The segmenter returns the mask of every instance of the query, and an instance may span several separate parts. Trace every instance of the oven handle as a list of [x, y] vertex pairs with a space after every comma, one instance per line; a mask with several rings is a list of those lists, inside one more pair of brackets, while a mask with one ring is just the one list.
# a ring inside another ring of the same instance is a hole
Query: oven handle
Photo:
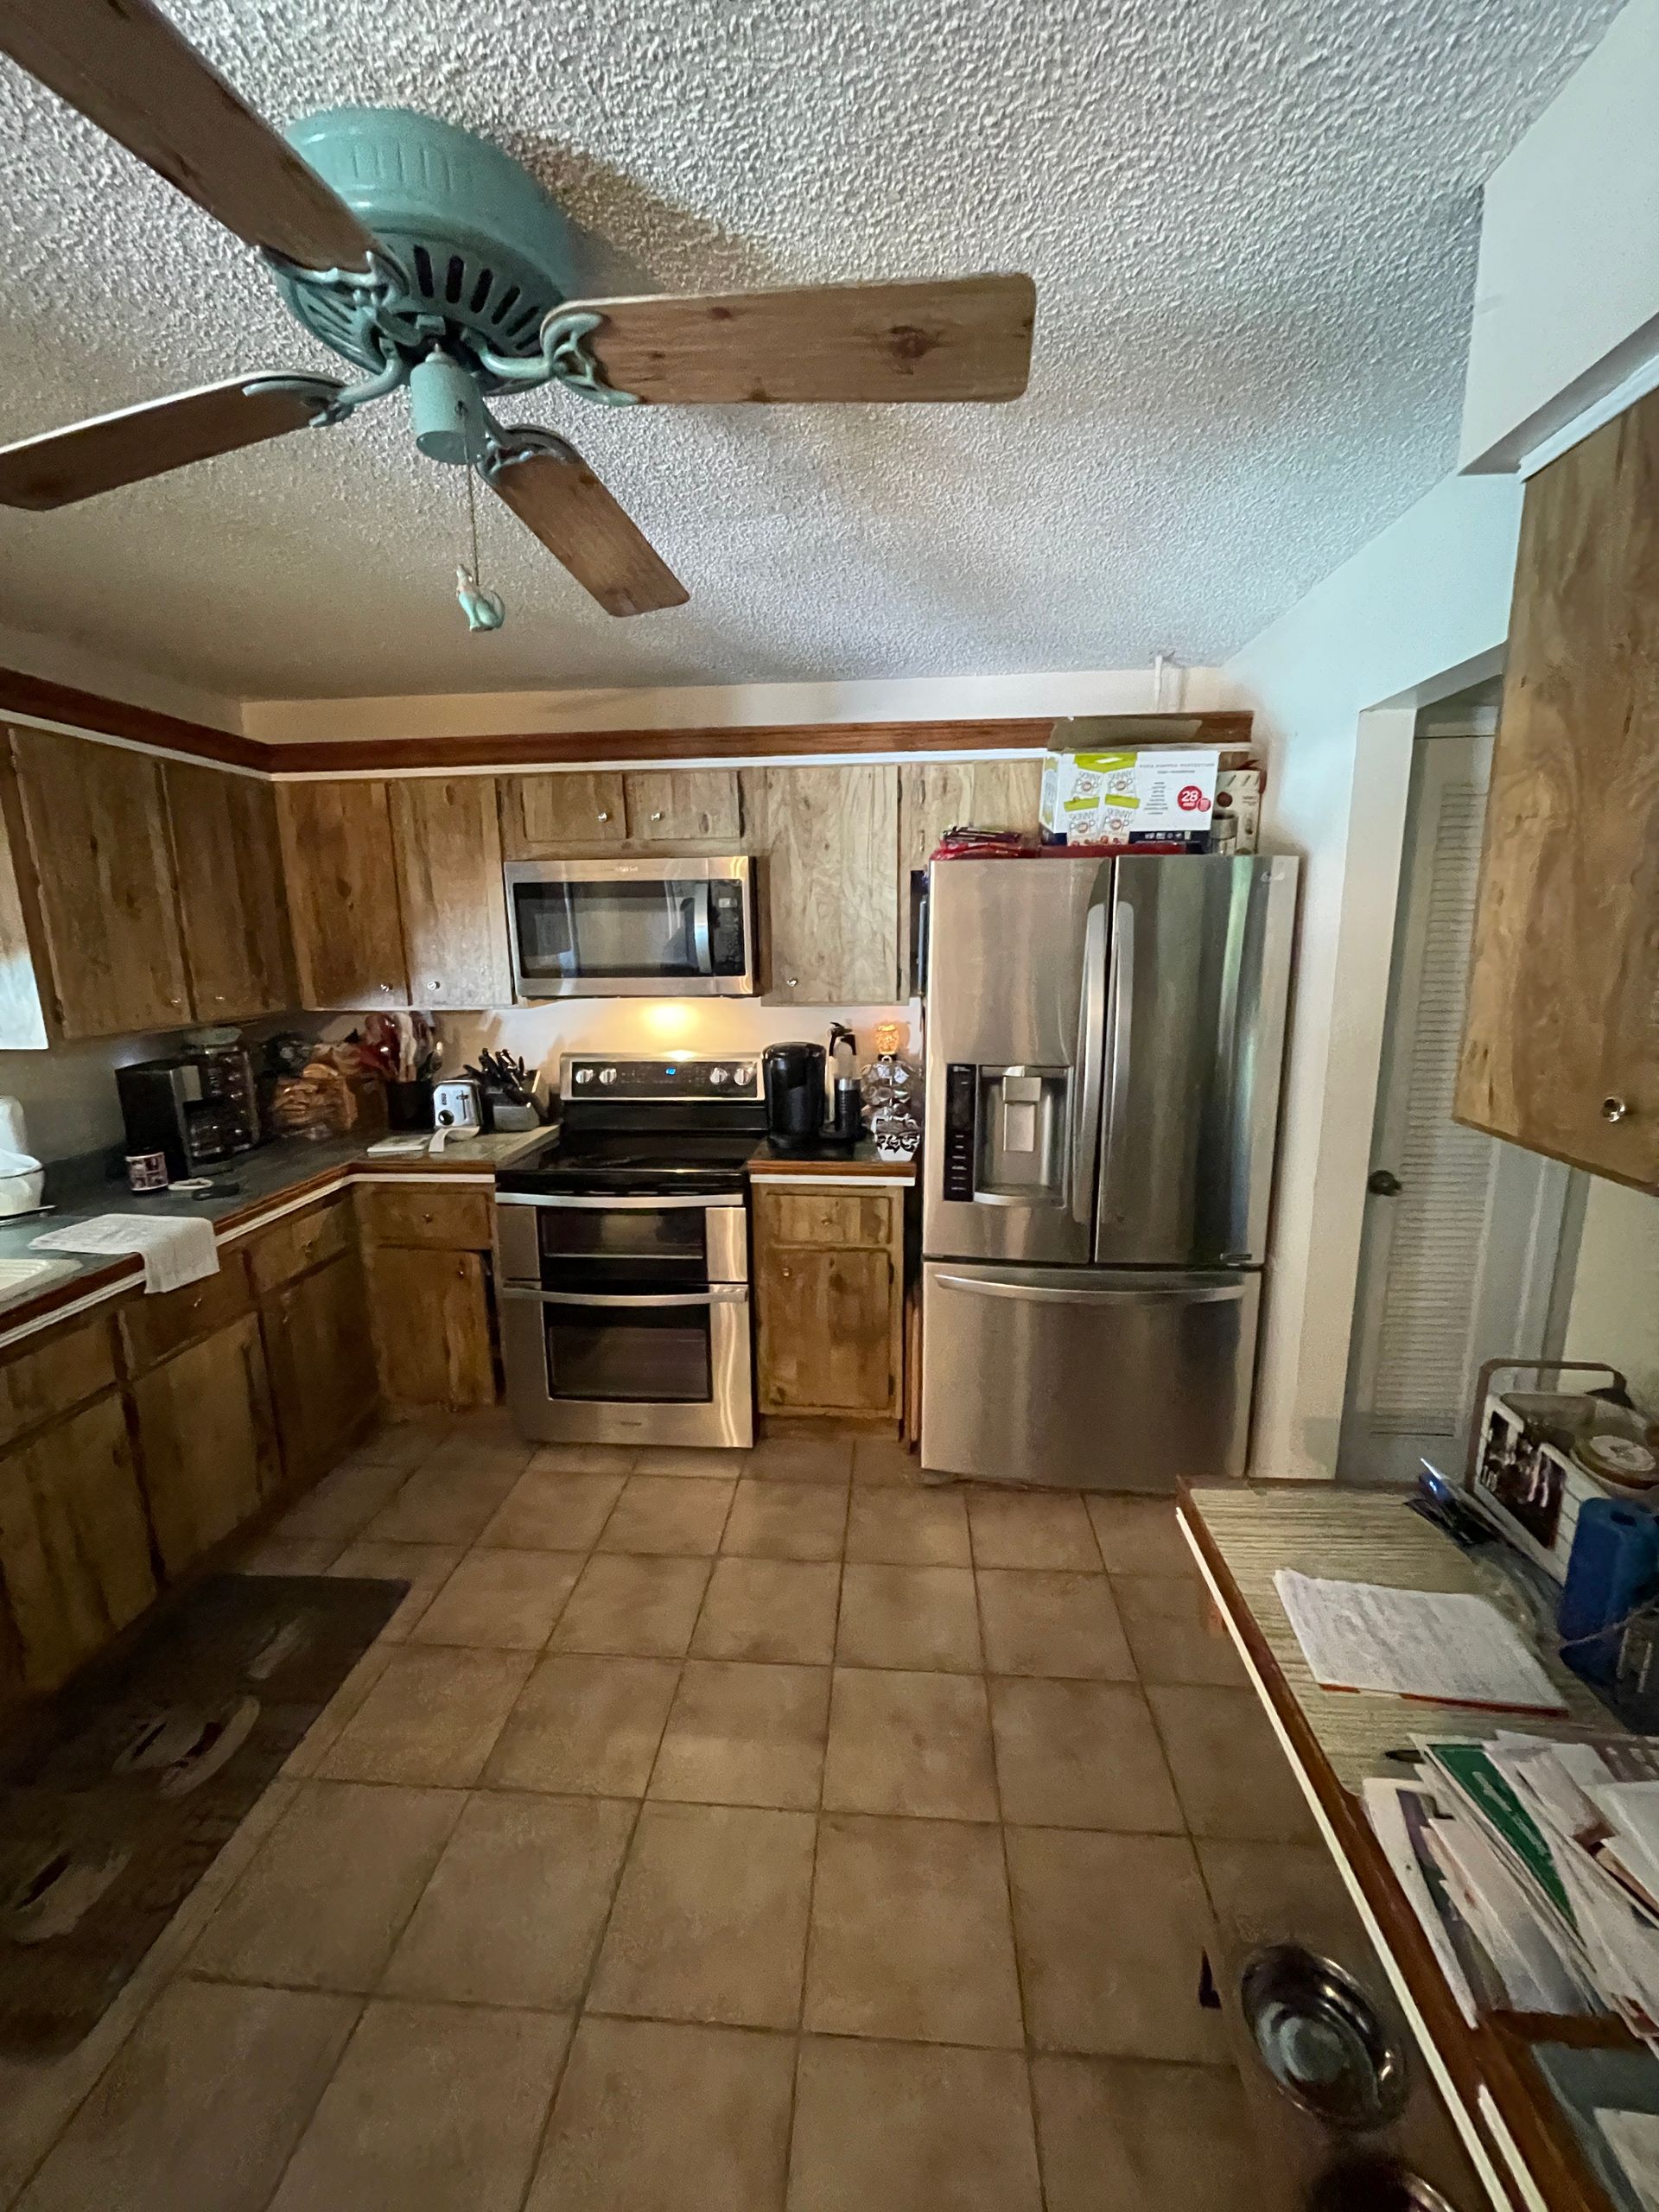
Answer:
[[671, 1194], [654, 1196], [537, 1195], [497, 1192], [496, 1205], [554, 1209], [601, 1211], [653, 1211], [683, 1209], [741, 1209], [746, 1204], [742, 1193], [716, 1194]]
[[610, 1294], [548, 1292], [514, 1285], [504, 1285], [501, 1294], [507, 1298], [534, 1301], [544, 1305], [617, 1308], [657, 1308], [706, 1306], [717, 1303], [747, 1302], [747, 1285], [712, 1285], [707, 1291], [690, 1294]]

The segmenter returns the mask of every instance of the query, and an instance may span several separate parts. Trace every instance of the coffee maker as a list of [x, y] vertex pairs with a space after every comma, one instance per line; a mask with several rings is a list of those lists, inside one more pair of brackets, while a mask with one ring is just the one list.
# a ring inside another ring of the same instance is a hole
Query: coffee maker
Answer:
[[198, 1052], [132, 1064], [115, 1070], [129, 1153], [162, 1152], [170, 1179], [178, 1180], [256, 1147], [261, 1141], [256, 1093], [248, 1055], [240, 1047], [212, 1047]]
[[818, 1143], [825, 1118], [825, 1046], [804, 1040], [770, 1044], [761, 1054], [768, 1139], [775, 1149], [784, 1152], [809, 1149]]

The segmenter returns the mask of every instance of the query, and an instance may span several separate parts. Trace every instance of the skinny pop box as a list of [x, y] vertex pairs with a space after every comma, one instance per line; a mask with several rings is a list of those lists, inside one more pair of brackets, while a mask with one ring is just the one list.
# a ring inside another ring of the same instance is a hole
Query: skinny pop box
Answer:
[[1044, 842], [1132, 849], [1146, 846], [1168, 850], [1203, 852], [1208, 849], [1221, 749], [1158, 747], [1136, 751], [1049, 751], [1045, 757], [1039, 821]]

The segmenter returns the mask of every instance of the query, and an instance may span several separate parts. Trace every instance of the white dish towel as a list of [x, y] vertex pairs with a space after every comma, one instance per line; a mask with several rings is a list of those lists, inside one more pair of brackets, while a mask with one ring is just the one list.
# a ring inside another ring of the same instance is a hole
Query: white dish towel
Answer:
[[216, 1273], [220, 1266], [213, 1223], [200, 1217], [110, 1214], [48, 1232], [31, 1240], [31, 1249], [107, 1258], [137, 1253], [144, 1262], [146, 1293], [156, 1294], [173, 1290]]

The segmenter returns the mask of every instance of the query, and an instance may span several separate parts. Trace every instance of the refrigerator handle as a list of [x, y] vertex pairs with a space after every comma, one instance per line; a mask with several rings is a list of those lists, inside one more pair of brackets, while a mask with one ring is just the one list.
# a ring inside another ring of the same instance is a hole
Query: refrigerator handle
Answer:
[[1115, 1163], [1120, 1135], [1126, 1119], [1129, 1086], [1134, 1015], [1135, 939], [1135, 908], [1131, 901], [1121, 898], [1115, 902], [1113, 941], [1107, 997], [1107, 1019], [1110, 1037], [1110, 1072], [1103, 1139], [1100, 1183], [1103, 1211], [1115, 1180]]
[[1246, 1296], [1247, 1281], [1242, 1277], [1219, 1282], [1196, 1278], [1190, 1287], [1166, 1284], [1104, 1287], [1085, 1284], [1077, 1287], [998, 1280], [983, 1276], [965, 1276], [941, 1272], [936, 1278], [938, 1286], [973, 1295], [1015, 1300], [1096, 1306], [1122, 1304], [1142, 1306], [1155, 1305], [1182, 1306], [1237, 1302]]
[[1071, 1211], [1075, 1220], [1087, 1229], [1092, 1219], [1094, 1176], [1100, 1118], [1107, 980], [1107, 906], [1099, 903], [1090, 907], [1085, 929], [1077, 1056], [1082, 1078], [1076, 1087], [1071, 1138]]

